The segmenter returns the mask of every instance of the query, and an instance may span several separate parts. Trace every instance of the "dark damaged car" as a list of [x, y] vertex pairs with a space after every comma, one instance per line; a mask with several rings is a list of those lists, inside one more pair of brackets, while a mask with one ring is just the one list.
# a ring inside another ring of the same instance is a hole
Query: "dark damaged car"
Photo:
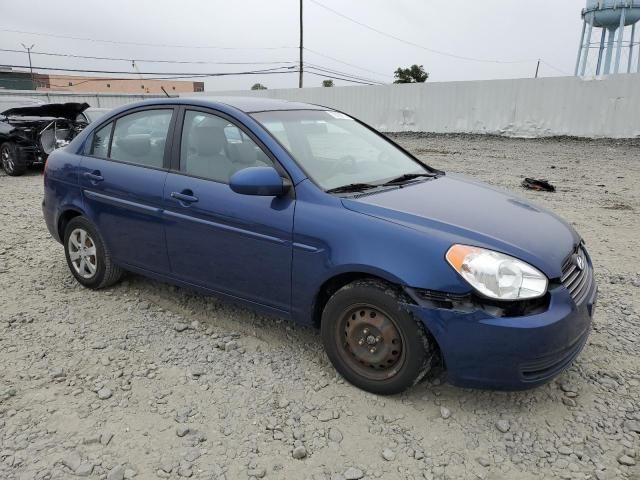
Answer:
[[89, 122], [88, 118], [84, 113], [90, 106], [86, 103], [64, 103], [62, 104], [52, 104], [34, 105], [11, 108], [0, 113], [0, 163], [5, 172], [11, 176], [18, 176], [23, 174], [29, 166], [36, 164], [43, 164], [51, 152], [58, 148], [68, 145], [72, 139], [86, 127]]

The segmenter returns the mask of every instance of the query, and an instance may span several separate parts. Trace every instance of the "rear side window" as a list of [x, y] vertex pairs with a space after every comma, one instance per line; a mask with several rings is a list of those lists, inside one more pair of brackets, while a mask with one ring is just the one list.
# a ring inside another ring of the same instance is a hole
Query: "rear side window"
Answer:
[[156, 109], [138, 112], [118, 118], [115, 123], [110, 154], [111, 159], [145, 166], [159, 168], [163, 167], [164, 154], [168, 131], [173, 111], [172, 109]]
[[108, 154], [109, 146], [109, 142], [113, 125], [113, 123], [109, 123], [109, 124], [103, 127], [94, 133], [89, 153], [92, 156], [103, 158], [107, 158]]

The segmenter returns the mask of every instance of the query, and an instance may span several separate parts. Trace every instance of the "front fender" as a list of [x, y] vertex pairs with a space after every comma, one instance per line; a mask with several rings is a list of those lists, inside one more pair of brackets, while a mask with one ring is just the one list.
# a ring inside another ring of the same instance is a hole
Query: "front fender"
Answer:
[[454, 294], [467, 294], [472, 290], [446, 262], [445, 255], [451, 244], [445, 236], [436, 234], [430, 236], [411, 228], [344, 208], [338, 198], [327, 197], [322, 201], [306, 201], [304, 189], [310, 186], [308, 180], [299, 186], [294, 231], [292, 286], [292, 315], [307, 324], [312, 317], [316, 297], [327, 280], [346, 273], [361, 273], [382, 278], [392, 283], [416, 288], [443, 291]]

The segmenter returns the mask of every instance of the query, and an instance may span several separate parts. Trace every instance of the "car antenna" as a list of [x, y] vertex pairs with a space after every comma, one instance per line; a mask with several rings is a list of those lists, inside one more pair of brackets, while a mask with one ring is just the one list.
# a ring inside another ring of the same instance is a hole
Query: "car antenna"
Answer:
[[173, 97], [169, 94], [168, 93], [165, 89], [164, 86], [161, 86], [162, 91], [163, 91], [168, 98], [172, 98]]

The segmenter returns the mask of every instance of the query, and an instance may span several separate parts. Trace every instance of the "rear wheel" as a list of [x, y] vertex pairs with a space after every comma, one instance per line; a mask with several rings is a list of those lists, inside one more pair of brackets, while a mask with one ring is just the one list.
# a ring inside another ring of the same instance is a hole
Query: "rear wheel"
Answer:
[[340, 289], [329, 299], [322, 315], [322, 337], [327, 354], [335, 367], [349, 382], [362, 389], [376, 394], [389, 395], [402, 392], [416, 383], [430, 370], [436, 346], [426, 334], [422, 325], [400, 305], [404, 300], [396, 290], [381, 281], [373, 280], [359, 280]]
[[20, 176], [26, 171], [27, 165], [22, 162], [19, 149], [15, 143], [11, 142], [5, 142], [0, 147], [0, 160], [2, 167], [7, 174], [11, 176]]
[[117, 282], [123, 276], [123, 270], [112, 262], [111, 257], [97, 230], [86, 218], [79, 216], [70, 220], [66, 227], [64, 238], [65, 255], [71, 272], [79, 283], [86, 287], [93, 289], [99, 289], [107, 287]]

